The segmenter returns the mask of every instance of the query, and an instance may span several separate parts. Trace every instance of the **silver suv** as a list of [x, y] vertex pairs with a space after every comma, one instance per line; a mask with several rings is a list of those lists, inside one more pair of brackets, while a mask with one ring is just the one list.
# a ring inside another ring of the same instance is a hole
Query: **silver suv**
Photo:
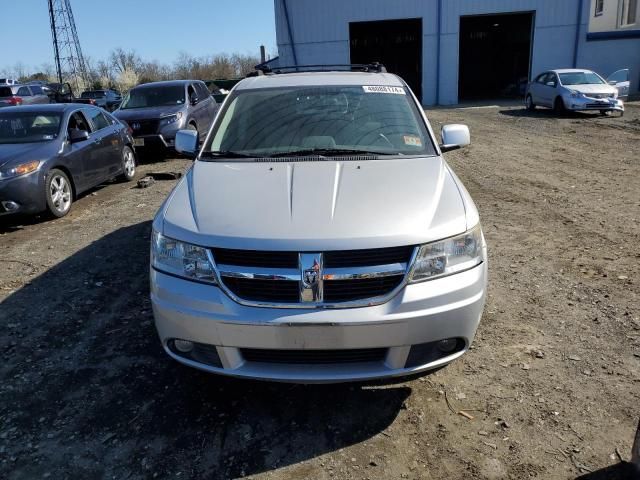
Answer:
[[438, 368], [461, 356], [470, 346], [483, 311], [487, 285], [487, 254], [477, 209], [463, 185], [443, 159], [442, 152], [469, 144], [469, 130], [463, 125], [445, 125], [440, 146], [418, 101], [403, 80], [376, 65], [361, 70], [267, 74], [244, 79], [231, 91], [199, 151], [195, 131], [179, 131], [176, 137], [176, 150], [196, 157], [196, 161], [162, 206], [153, 222], [151, 253], [151, 297], [157, 330], [166, 352], [177, 361], [206, 371], [240, 377], [309, 383], [350, 381], [407, 375]]

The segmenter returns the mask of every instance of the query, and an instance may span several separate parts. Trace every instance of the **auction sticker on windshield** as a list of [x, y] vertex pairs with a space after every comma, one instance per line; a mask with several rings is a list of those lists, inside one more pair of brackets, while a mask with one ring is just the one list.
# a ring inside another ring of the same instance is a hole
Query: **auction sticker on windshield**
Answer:
[[404, 88], [400, 87], [392, 86], [363, 86], [363, 90], [368, 93], [384, 93], [399, 94], [404, 95], [406, 94]]

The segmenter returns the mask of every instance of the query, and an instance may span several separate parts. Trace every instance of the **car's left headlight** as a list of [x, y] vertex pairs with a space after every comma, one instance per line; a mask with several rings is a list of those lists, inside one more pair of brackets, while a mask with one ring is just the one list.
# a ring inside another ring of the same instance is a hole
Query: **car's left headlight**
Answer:
[[580, 98], [584, 96], [584, 94], [580, 92], [575, 90], [571, 90], [570, 93], [571, 97], [574, 98]]
[[151, 259], [152, 266], [156, 269], [165, 273], [181, 277], [186, 279], [214, 284], [217, 284], [215, 271], [211, 262], [206, 248], [179, 241], [165, 236], [156, 231], [152, 231]]
[[36, 160], [20, 164], [16, 166], [8, 167], [0, 169], [0, 180], [5, 179], [12, 178], [18, 176], [27, 174], [32, 172], [36, 170], [39, 166], [40, 162]]
[[161, 126], [164, 126], [172, 124], [178, 122], [182, 119], [183, 115], [182, 111], [177, 113], [172, 115], [169, 115], [161, 118], [160, 123]]
[[410, 283], [415, 283], [458, 273], [474, 267], [483, 262], [483, 240], [481, 227], [479, 223], [477, 226], [460, 235], [442, 240], [422, 245], [419, 250], [410, 277]]

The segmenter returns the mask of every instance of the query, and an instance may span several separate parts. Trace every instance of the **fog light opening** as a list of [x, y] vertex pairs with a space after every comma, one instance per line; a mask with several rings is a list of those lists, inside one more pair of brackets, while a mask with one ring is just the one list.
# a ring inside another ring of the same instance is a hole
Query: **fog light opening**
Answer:
[[458, 342], [457, 339], [453, 338], [447, 338], [449, 339], [445, 339], [438, 342], [437, 346], [440, 351], [444, 353], [449, 353], [455, 350], [457, 346]]
[[13, 201], [3, 201], [2, 204], [5, 210], [9, 212], [18, 210], [20, 205]]
[[192, 351], [194, 347], [194, 346], [193, 342], [185, 340], [179, 339], [174, 339], [174, 346], [177, 351], [184, 353], [188, 353]]

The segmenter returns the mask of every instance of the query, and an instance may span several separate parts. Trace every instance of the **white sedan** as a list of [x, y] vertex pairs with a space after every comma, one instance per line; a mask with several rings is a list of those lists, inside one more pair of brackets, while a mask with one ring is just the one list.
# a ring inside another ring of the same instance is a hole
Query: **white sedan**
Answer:
[[573, 111], [580, 111], [595, 110], [605, 114], [611, 111], [625, 112], [623, 103], [619, 98], [619, 89], [614, 85], [609, 83], [593, 71], [578, 69], [558, 69], [545, 72], [537, 76], [528, 86], [525, 95], [525, 104], [527, 109], [532, 110], [539, 106], [549, 107], [560, 113], [568, 110]]

